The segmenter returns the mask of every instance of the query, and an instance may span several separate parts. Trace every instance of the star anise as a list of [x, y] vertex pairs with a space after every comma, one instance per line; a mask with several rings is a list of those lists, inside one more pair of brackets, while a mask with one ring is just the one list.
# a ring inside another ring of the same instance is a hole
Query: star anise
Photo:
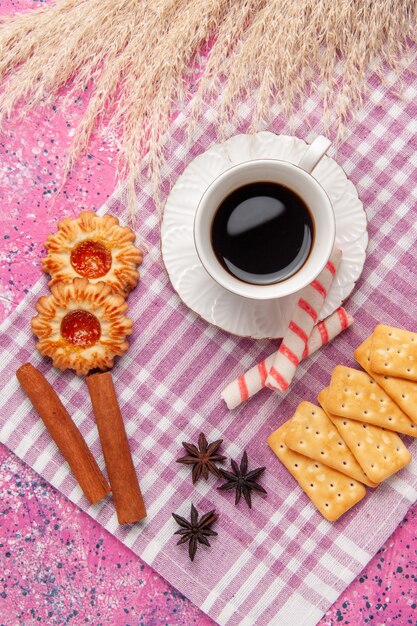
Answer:
[[219, 487], [217, 489], [228, 491], [234, 489], [236, 490], [235, 505], [239, 504], [242, 494], [250, 509], [251, 507], [251, 492], [252, 490], [264, 493], [267, 493], [263, 487], [256, 483], [256, 479], [263, 473], [266, 468], [262, 467], [248, 472], [248, 459], [246, 451], [244, 451], [239, 467], [237, 463], [233, 460], [231, 460], [232, 472], [221, 469], [220, 471], [222, 476], [227, 482]]
[[215, 463], [224, 461], [226, 457], [216, 453], [223, 440], [217, 440], [209, 445], [204, 434], [200, 433], [198, 440], [198, 448], [193, 443], [182, 442], [183, 447], [189, 454], [178, 459], [177, 462], [188, 465], [193, 465], [192, 474], [192, 480], [195, 484], [202, 475], [207, 480], [210, 472], [220, 479], [221, 475]]
[[214, 510], [211, 511], [202, 516], [200, 520], [198, 520], [199, 515], [197, 510], [192, 503], [191, 508], [191, 516], [190, 521], [172, 512], [172, 516], [181, 528], [174, 533], [175, 534], [182, 535], [177, 544], [178, 545], [189, 542], [189, 556], [192, 562], [193, 561], [198, 547], [198, 543], [200, 543], [210, 547], [210, 544], [207, 538], [209, 536], [217, 536], [217, 532], [211, 530], [210, 526], [217, 520], [218, 516]]

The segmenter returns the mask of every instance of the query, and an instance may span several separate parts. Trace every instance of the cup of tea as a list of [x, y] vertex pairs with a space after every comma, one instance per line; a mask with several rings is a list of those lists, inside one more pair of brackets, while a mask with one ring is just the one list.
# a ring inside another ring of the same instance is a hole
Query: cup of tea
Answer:
[[335, 237], [335, 219], [332, 204], [324, 189], [310, 173], [327, 151], [331, 143], [327, 138], [319, 136], [310, 144], [297, 166], [284, 160], [270, 159], [251, 160], [231, 167], [214, 180], [204, 193], [197, 208], [194, 223], [194, 237], [197, 253], [204, 268], [217, 283], [233, 293], [247, 298], [263, 300], [279, 298], [296, 292], [312, 282], [322, 270], [330, 257]]

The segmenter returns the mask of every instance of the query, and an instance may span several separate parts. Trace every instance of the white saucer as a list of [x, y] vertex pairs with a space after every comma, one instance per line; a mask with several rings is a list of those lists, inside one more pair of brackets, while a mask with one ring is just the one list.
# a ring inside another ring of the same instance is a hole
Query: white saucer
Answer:
[[[162, 257], [174, 289], [187, 306], [207, 321], [233, 334], [260, 339], [282, 337], [289, 322], [298, 294], [276, 300], [258, 301], [246, 299], [229, 292], [215, 282], [204, 269], [196, 253], [193, 235], [193, 226], [195, 211], [202, 195], [210, 183], [225, 170], [236, 164], [258, 158], [277, 158], [298, 164], [308, 145], [302, 140], [297, 138], [264, 131], [253, 135], [237, 135], [223, 143], [215, 145], [190, 163], [174, 185], [166, 202], [161, 229]], [[342, 168], [330, 157], [325, 156], [313, 171], [314, 177], [320, 182], [332, 201], [336, 219], [336, 245], [343, 251], [343, 258], [321, 313], [322, 320], [337, 309], [351, 292], [362, 271], [365, 259], [368, 240], [366, 214], [355, 187], [348, 179]]]

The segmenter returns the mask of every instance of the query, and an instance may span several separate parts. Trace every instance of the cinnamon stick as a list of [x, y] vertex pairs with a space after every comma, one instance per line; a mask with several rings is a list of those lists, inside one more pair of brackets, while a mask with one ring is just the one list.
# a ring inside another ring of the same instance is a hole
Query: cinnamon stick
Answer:
[[52, 387], [43, 374], [29, 363], [25, 363], [17, 370], [16, 375], [20, 384], [44, 423], [48, 431], [69, 465], [81, 488], [91, 504], [95, 504], [109, 494], [110, 488], [85, 442], [81, 434]]
[[110, 372], [92, 374], [87, 377], [87, 383], [96, 420], [116, 509], [119, 524], [133, 523], [146, 517], [146, 511], [132, 459], [121, 413], [115, 391], [112, 377]]

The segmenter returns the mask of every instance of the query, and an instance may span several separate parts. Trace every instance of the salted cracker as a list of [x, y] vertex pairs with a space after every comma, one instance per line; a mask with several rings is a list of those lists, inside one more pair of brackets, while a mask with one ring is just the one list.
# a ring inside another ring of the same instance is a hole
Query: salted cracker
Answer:
[[372, 340], [372, 336], [370, 336], [355, 350], [354, 355], [357, 361], [361, 366], [384, 390], [396, 403], [402, 410], [413, 422], [417, 424], [417, 382], [395, 377], [389, 376], [385, 374], [378, 374], [371, 370], [370, 363], [370, 352]]
[[304, 400], [298, 406], [292, 418], [289, 422], [284, 443], [292, 450], [312, 459], [319, 461], [324, 464], [371, 487], [378, 486], [368, 478], [340, 435], [337, 429], [322, 408]]
[[370, 367], [374, 372], [402, 378], [417, 381], [417, 333], [381, 324], [376, 327], [372, 335], [372, 340], [370, 360]]
[[327, 403], [328, 388], [319, 393], [319, 400], [321, 404], [356, 458], [363, 470], [369, 478], [377, 483], [384, 480], [408, 464], [411, 460], [411, 455], [403, 443], [398, 434], [373, 425], [334, 415], [330, 411]]
[[284, 442], [288, 426], [288, 421], [269, 436], [268, 443], [272, 450], [287, 469], [320, 512], [328, 521], [335, 521], [365, 496], [366, 490], [363, 484], [317, 461], [311, 459], [289, 449]]
[[377, 383], [374, 379], [365, 372], [339, 365], [333, 369], [327, 400], [328, 410], [333, 414], [371, 424], [401, 433], [417, 437], [417, 426], [386, 393]]

